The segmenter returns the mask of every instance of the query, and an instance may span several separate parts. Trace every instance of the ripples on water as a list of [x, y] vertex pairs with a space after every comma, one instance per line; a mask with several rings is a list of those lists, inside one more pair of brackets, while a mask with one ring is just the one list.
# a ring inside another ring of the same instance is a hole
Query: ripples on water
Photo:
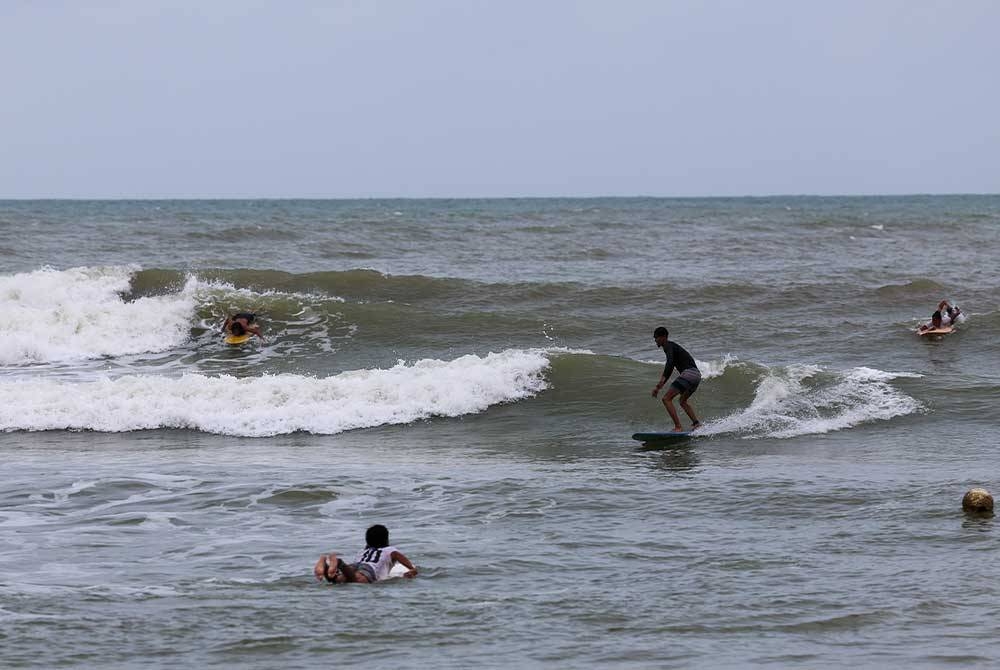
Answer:
[[[998, 362], [995, 245], [1000, 203], [992, 197], [951, 198], [281, 203], [2, 203], [0, 220], [12, 249], [0, 279], [3, 484], [0, 491], [0, 661], [7, 667], [259, 666], [292, 667], [361, 663], [409, 667], [789, 667], [992, 665], [1000, 654], [984, 626], [996, 600], [995, 520], [962, 516], [960, 498], [971, 485], [992, 486]], [[639, 445], [627, 436], [666, 423], [662, 407], [648, 396], [662, 366], [649, 331], [661, 322], [694, 354], [707, 375], [693, 402], [707, 421], [703, 438], [674, 445]], [[421, 567], [420, 578], [332, 589], [313, 582], [310, 566], [321, 551], [357, 552], [366, 526], [388, 524], [394, 543]], [[924, 343], [911, 331], [942, 296], [959, 301], [971, 316], [960, 334]], [[227, 311], [260, 310], [269, 342], [240, 349], [220, 347], [216, 328]], [[961, 252], [964, 266], [928, 276], [926, 255], [946, 244]]]

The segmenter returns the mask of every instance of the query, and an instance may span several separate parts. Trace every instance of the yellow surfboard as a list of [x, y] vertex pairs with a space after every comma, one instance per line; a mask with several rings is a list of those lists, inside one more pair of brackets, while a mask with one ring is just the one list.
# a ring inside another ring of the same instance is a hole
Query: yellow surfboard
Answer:
[[942, 336], [953, 332], [953, 328], [950, 326], [943, 326], [940, 328], [930, 328], [923, 330], [918, 330], [917, 334], [921, 336], [936, 335]]
[[253, 334], [248, 333], [241, 335], [227, 335], [224, 339], [224, 343], [232, 345], [238, 345], [246, 342], [251, 339], [252, 335]]

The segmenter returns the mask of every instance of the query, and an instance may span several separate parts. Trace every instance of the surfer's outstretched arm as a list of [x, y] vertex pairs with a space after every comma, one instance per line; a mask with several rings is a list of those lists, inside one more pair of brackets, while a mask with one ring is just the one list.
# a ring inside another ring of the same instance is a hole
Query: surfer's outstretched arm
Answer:
[[391, 557], [394, 562], [399, 562], [409, 570], [403, 576], [407, 578], [415, 577], [418, 573], [417, 569], [403, 553], [398, 551], [392, 551]]

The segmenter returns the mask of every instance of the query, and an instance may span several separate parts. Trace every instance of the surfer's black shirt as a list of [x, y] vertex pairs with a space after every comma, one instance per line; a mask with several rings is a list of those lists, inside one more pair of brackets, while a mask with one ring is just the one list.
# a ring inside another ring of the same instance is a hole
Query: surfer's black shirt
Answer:
[[678, 344], [672, 341], [668, 341], [664, 349], [666, 356], [666, 365], [664, 369], [663, 377], [668, 379], [674, 368], [680, 373], [689, 369], [698, 369], [694, 359], [691, 354]]

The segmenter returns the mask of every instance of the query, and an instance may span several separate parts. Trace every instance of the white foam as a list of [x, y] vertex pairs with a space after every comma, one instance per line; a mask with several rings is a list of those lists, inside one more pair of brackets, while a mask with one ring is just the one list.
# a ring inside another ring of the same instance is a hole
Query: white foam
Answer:
[[548, 387], [543, 375], [549, 364], [545, 350], [509, 350], [484, 356], [467, 355], [451, 361], [427, 359], [386, 369], [351, 371], [323, 379], [290, 374], [247, 379], [186, 374], [179, 378], [133, 375], [90, 382], [72, 382], [55, 379], [23, 379], [0, 382], [0, 430], [89, 430], [113, 432], [161, 428], [184, 428], [238, 436], [267, 436], [302, 431], [328, 435], [356, 428], [408, 423], [434, 416], [452, 417], [482, 411], [492, 405], [529, 397]]
[[27, 273], [0, 276], [0, 364], [5, 365], [75, 360], [164, 351], [179, 345], [187, 338], [196, 306], [194, 292], [198, 282], [192, 279], [178, 293], [140, 298], [130, 302], [123, 301], [121, 294], [129, 290], [131, 277], [139, 269], [133, 265], [112, 267], [83, 267], [61, 270], [46, 268]]
[[[695, 362], [702, 375], [703, 380], [721, 376], [729, 366], [739, 362], [738, 357], [730, 353], [726, 353], [721, 360], [713, 361], [703, 361], [695, 358]], [[662, 368], [665, 364], [665, 360], [658, 360], [644, 359], [646, 360], [632, 359], [647, 364], [656, 365]]]
[[[81, 267], [61, 271], [50, 268], [0, 277], [0, 366], [73, 361], [163, 352], [182, 346], [189, 339], [191, 326], [200, 325], [215, 329], [219, 323], [198, 323], [197, 309], [220, 299], [250, 305], [259, 304], [262, 297], [316, 298], [309, 294], [273, 291], [257, 292], [221, 281], [200, 279], [193, 275], [188, 276], [178, 291], [163, 295], [143, 297], [127, 302], [121, 296], [129, 291], [132, 277], [141, 268], [131, 266]], [[344, 302], [344, 298], [322, 295], [324, 301]]]
[[882, 381], [887, 382], [897, 378], [922, 378], [924, 375], [918, 373], [898, 372], [888, 372], [862, 366], [854, 369], [849, 373], [852, 379], [863, 381]]
[[754, 399], [746, 409], [706, 425], [701, 431], [706, 434], [743, 433], [748, 437], [769, 437], [784, 438], [835, 431], [872, 421], [885, 420], [919, 411], [921, 404], [888, 383], [899, 377], [920, 377], [909, 373], [892, 373], [861, 367], [838, 373], [826, 373], [817, 366], [791, 366], [769, 372], [759, 382]]
[[282, 291], [275, 289], [259, 290], [237, 287], [233, 284], [222, 280], [205, 280], [191, 275], [188, 279], [201, 295], [209, 295], [217, 297], [223, 297], [233, 302], [242, 302], [249, 305], [256, 305], [262, 297], [270, 298], [275, 297], [295, 299], [304, 302], [313, 302], [317, 300], [328, 302], [347, 303], [343, 297], [323, 293]]
[[735, 355], [726, 353], [720, 361], [706, 361], [696, 360], [696, 364], [701, 372], [703, 380], [718, 377], [724, 374], [725, 370], [731, 365], [739, 362], [739, 359]]

